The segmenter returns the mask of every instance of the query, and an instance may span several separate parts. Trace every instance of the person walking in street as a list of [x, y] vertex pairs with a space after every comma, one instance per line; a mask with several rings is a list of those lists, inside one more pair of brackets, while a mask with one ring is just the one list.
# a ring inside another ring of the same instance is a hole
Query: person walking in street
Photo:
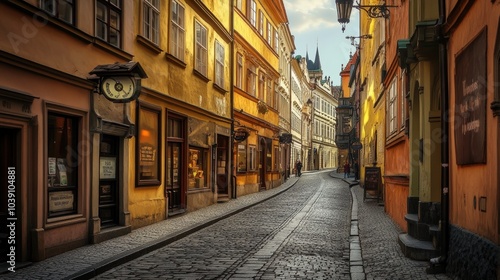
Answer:
[[349, 176], [350, 170], [350, 166], [347, 160], [344, 165], [344, 178], [348, 178]]
[[297, 176], [301, 177], [299, 176], [301, 176], [301, 172], [302, 164], [300, 160], [297, 160], [295, 168], [296, 168], [297, 172]]

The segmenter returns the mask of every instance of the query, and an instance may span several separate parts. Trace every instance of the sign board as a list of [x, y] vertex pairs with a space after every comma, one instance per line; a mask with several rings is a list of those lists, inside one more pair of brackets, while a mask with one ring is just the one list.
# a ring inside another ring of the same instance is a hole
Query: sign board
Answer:
[[59, 191], [57, 192], [50, 192], [49, 195], [49, 211], [52, 212], [57, 212], [61, 211], [72, 210], [73, 208], [74, 200], [74, 196], [72, 192], [73, 191]]
[[456, 62], [455, 89], [456, 93], [455, 102], [454, 124], [455, 140], [455, 153], [456, 163], [459, 165], [486, 163], [486, 131], [487, 127], [486, 118], [486, 112], [487, 90], [486, 86], [487, 68], [487, 35], [486, 28], [455, 58]]
[[101, 157], [100, 160], [100, 179], [115, 179], [116, 177], [116, 158], [114, 157]]
[[375, 192], [377, 201], [379, 200], [380, 189], [381, 183], [382, 185], [381, 175], [381, 171], [380, 167], [365, 167], [365, 174], [364, 195], [364, 200], [367, 198], [366, 193], [368, 191]]

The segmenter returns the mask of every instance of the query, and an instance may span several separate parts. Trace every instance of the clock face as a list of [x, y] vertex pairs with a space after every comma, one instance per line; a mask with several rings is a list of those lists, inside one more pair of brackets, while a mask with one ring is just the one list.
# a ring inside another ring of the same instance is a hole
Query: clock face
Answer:
[[124, 76], [118, 76], [114, 77], [106, 77], [102, 79], [101, 86], [101, 92], [109, 99], [113, 101], [127, 101], [133, 97], [134, 97], [136, 90], [136, 83], [132, 77]]

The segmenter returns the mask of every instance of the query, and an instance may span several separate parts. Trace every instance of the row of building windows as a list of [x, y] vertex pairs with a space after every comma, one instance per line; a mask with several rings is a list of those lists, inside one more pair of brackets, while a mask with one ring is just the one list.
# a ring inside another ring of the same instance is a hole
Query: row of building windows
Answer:
[[[95, 36], [115, 47], [121, 48], [122, 44], [122, 24], [123, 18], [122, 4], [121, 0], [96, 0], [95, 29]], [[184, 62], [186, 25], [185, 18], [185, 9], [177, 0], [170, 0], [170, 16], [169, 51], [171, 55]], [[160, 0], [142, 0], [142, 19], [141, 24], [142, 36], [159, 47], [160, 41]], [[208, 43], [207, 28], [196, 19], [194, 23], [195, 45], [195, 52], [194, 66], [195, 70], [204, 76], [207, 76], [208, 64]], [[40, 8], [49, 14], [70, 24], [75, 25], [74, 19], [76, 14], [74, 1], [64, 0], [53, 0], [49, 1], [45, 0], [40, 2]], [[214, 49], [215, 56], [214, 83], [224, 89], [224, 84], [225, 50], [223, 45], [215, 39]]]

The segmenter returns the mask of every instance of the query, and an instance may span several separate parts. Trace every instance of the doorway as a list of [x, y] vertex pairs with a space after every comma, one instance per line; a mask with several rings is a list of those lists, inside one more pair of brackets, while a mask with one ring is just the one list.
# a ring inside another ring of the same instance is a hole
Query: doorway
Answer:
[[228, 137], [221, 135], [217, 135], [217, 146], [216, 150], [217, 156], [216, 155], [217, 163], [216, 161], [217, 175], [216, 179], [217, 189], [217, 193], [219, 197], [225, 198], [229, 196], [228, 188], [229, 184], [228, 175], [228, 146], [229, 142]]
[[[0, 179], [2, 183], [0, 185], [0, 259], [1, 263], [5, 263], [8, 258], [7, 254], [9, 254], [12, 244], [9, 244], [9, 236], [14, 235], [16, 240], [15, 249], [16, 259], [20, 259], [21, 254], [22, 238], [20, 234], [20, 228], [22, 224], [22, 218], [20, 214], [20, 207], [21, 202], [18, 187], [20, 187], [20, 179], [21, 170], [19, 170], [20, 146], [20, 130], [11, 128], [0, 127], [0, 155]], [[13, 233], [7, 225], [11, 223], [10, 218], [18, 218], [13, 222], [16, 226]], [[8, 204], [9, 193], [14, 194], [16, 199], [14, 204]], [[8, 215], [11, 213], [15, 215]]]
[[120, 140], [118, 136], [104, 135], [103, 134], [100, 146], [100, 169], [99, 192], [99, 217], [101, 221], [101, 228], [116, 226], [119, 222], [119, 192], [120, 188], [119, 171], [120, 161], [119, 154]]
[[166, 189], [168, 199], [168, 203], [169, 214], [175, 214], [182, 210], [182, 168], [182, 162], [181, 158], [182, 152], [182, 142], [168, 142], [166, 155], [167, 167], [166, 172], [167, 172], [166, 176], [167, 180]]

